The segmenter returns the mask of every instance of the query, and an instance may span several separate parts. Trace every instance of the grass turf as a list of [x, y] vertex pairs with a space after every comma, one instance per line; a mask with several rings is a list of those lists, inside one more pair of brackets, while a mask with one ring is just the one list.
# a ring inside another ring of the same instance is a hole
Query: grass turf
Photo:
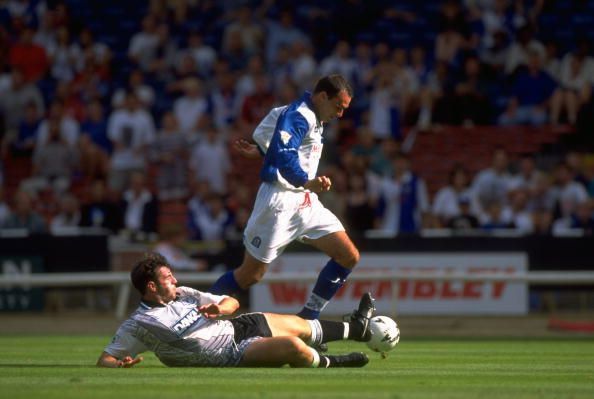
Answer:
[[571, 340], [405, 340], [384, 360], [361, 345], [340, 342], [331, 344], [330, 352], [337, 353], [365, 349], [371, 357], [370, 363], [363, 369], [231, 369], [169, 368], [162, 366], [152, 354], [145, 354], [145, 361], [131, 369], [101, 369], [94, 367], [95, 360], [110, 337], [68, 336], [0, 336], [0, 398], [112, 398], [116, 397], [171, 398], [302, 398], [441, 398], [482, 398], [594, 398], [594, 343], [591, 339]]

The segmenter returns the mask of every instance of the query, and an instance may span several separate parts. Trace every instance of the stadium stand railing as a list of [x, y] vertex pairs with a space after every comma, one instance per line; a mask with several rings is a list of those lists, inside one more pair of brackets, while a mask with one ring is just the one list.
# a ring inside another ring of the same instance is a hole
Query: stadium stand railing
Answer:
[[[416, 281], [465, 281], [500, 282], [521, 282], [533, 285], [594, 285], [594, 272], [588, 271], [531, 271], [512, 275], [490, 274], [439, 273], [428, 275], [423, 273], [397, 272], [390, 273], [356, 272], [349, 276], [349, 281], [390, 281], [395, 282], [403, 280]], [[109, 286], [118, 287], [118, 296], [114, 315], [119, 319], [125, 318], [131, 292], [130, 276], [128, 272], [90, 272], [88, 273], [44, 273], [24, 275], [0, 275], [0, 287], [86, 287]], [[262, 283], [287, 282], [285, 281], [311, 283], [317, 281], [317, 273], [271, 273], [263, 277]], [[181, 273], [176, 273], [177, 280], [185, 284], [212, 284], [220, 277], [220, 273]], [[394, 311], [396, 315], [397, 307], [396, 299], [398, 298], [397, 284], [393, 284]]]

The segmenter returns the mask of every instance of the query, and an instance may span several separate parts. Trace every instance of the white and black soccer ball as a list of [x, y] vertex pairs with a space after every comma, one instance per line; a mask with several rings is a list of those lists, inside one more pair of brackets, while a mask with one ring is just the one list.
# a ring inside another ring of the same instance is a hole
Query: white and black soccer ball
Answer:
[[396, 322], [392, 319], [386, 316], [375, 316], [370, 321], [369, 328], [372, 334], [370, 341], [367, 342], [367, 345], [371, 350], [384, 353], [392, 350], [398, 343], [400, 339], [400, 331]]

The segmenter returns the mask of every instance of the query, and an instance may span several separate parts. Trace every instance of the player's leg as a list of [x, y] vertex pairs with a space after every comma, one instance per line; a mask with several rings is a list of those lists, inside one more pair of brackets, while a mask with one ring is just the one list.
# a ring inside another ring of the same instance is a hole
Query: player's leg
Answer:
[[245, 251], [243, 263], [237, 268], [231, 271], [228, 271], [221, 276], [214, 284], [209, 291], [215, 294], [234, 294], [246, 289], [260, 280], [264, 275], [269, 265], [255, 258], [247, 251]]
[[359, 260], [360, 257], [359, 252], [348, 236], [345, 231], [337, 231], [315, 239], [303, 239], [303, 242], [311, 245], [325, 253], [331, 258], [321, 271], [312, 292], [310, 298], [298, 315], [307, 319], [314, 319], [319, 318], [320, 313], [325, 307], [330, 300], [344, 284], [348, 276]]
[[358, 309], [355, 313], [362, 317], [354, 317], [348, 322], [343, 322], [324, 320], [307, 320], [294, 315], [288, 315], [269, 313], [264, 313], [265, 318], [272, 337], [279, 336], [293, 336], [298, 337], [310, 345], [316, 347], [324, 343], [341, 340], [346, 340], [367, 341], [371, 337], [368, 328], [368, 321], [371, 317], [375, 309], [373, 298], [367, 293], [362, 298]]
[[367, 356], [363, 353], [354, 352], [347, 355], [329, 356], [322, 356], [314, 349], [308, 346], [300, 339], [296, 337], [273, 337], [269, 338], [262, 338], [250, 343], [244, 352], [241, 360], [239, 364], [240, 367], [278, 367], [288, 364], [292, 367], [318, 367], [322, 368], [333, 367], [361, 367], [367, 364], [369, 360]]

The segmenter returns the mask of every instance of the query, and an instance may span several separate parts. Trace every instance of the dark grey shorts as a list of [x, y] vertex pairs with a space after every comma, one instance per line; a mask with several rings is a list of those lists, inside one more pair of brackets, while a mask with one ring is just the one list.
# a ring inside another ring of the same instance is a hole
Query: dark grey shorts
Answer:
[[229, 320], [232, 324], [234, 328], [234, 339], [237, 344], [246, 339], [256, 337], [271, 337], [272, 333], [269, 327], [266, 319], [263, 313], [256, 312], [254, 313], [247, 313]]

